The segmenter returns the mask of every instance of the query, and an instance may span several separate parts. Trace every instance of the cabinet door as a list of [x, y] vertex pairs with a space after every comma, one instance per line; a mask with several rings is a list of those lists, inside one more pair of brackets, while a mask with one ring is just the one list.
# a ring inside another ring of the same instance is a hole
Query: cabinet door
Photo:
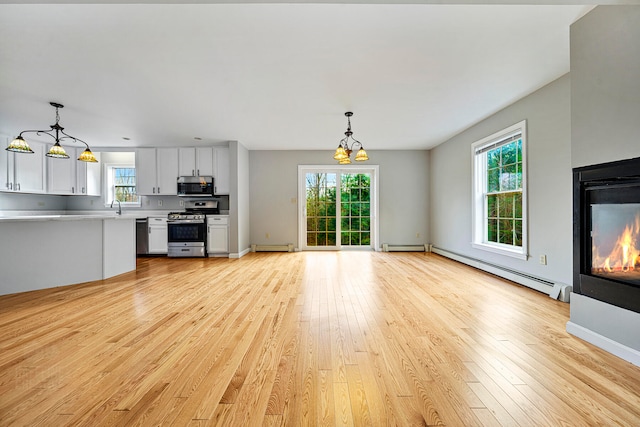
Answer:
[[148, 218], [149, 224], [148, 228], [149, 236], [149, 254], [164, 254], [168, 253], [168, 229], [166, 221], [166, 218], [155, 218], [152, 217]]
[[180, 148], [178, 157], [179, 159], [178, 176], [196, 176], [196, 148]]
[[101, 185], [101, 153], [97, 152], [93, 152], [95, 156], [99, 163], [86, 163], [86, 195], [93, 196], [100, 196], [102, 188]]
[[136, 188], [139, 195], [157, 195], [157, 177], [156, 154], [156, 148], [139, 148], [136, 153]]
[[218, 195], [228, 195], [230, 190], [230, 175], [229, 177], [230, 169], [229, 161], [230, 159], [228, 147], [214, 147], [215, 155], [215, 162], [214, 187], [215, 185], [214, 193]]
[[178, 160], [178, 148], [157, 148], [157, 194], [166, 195], [177, 195]]
[[73, 151], [75, 155], [69, 154], [75, 165], [75, 181], [73, 194], [78, 195], [87, 195], [87, 171], [89, 163], [77, 160], [78, 158], [84, 150], [84, 148], [77, 148]]
[[64, 147], [70, 157], [67, 159], [63, 159], [47, 157], [46, 159], [47, 165], [47, 185], [48, 193], [53, 194], [73, 194], [75, 189], [76, 181], [74, 151], [74, 148]]
[[9, 145], [9, 141], [7, 138], [6, 142], [4, 139], [0, 145], [0, 191], [11, 191], [13, 183], [13, 153], [9, 152], [4, 149]]
[[228, 253], [228, 226], [215, 226], [209, 225], [207, 232], [207, 253]]
[[45, 154], [46, 144], [37, 142], [28, 142], [35, 154], [24, 154], [16, 153], [14, 156], [14, 179], [13, 189], [22, 192], [40, 193], [44, 193], [46, 189], [45, 158]]
[[214, 172], [213, 155], [213, 147], [201, 147], [196, 149], [196, 176], [213, 176]]

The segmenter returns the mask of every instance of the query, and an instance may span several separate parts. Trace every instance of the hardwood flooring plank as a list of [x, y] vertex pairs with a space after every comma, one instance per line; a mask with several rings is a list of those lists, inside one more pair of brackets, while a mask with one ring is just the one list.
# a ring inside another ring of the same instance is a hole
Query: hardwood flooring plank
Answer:
[[431, 253], [326, 252], [252, 253], [240, 259], [139, 258], [136, 271], [105, 280], [0, 297], [0, 426], [155, 426], [268, 425], [291, 426], [342, 425], [375, 426], [529, 426], [640, 426], [640, 369], [565, 332], [570, 307], [543, 294]]

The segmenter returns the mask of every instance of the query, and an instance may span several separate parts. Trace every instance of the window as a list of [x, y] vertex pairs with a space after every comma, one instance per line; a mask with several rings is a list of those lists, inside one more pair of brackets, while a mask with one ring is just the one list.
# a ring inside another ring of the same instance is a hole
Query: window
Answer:
[[299, 165], [299, 200], [305, 200], [305, 204], [299, 204], [299, 249], [306, 250], [376, 249], [377, 245], [378, 226], [377, 221], [377, 178], [378, 166], [361, 167], [353, 166], [327, 166]]
[[135, 206], [140, 206], [140, 199], [137, 193], [136, 186], [136, 170], [134, 166], [130, 165], [126, 165], [106, 164], [107, 198], [104, 203], [109, 204], [113, 201], [120, 201], [122, 205]]
[[473, 219], [473, 246], [481, 249], [525, 259], [527, 258], [526, 183], [526, 122], [523, 121], [472, 144], [474, 188]]

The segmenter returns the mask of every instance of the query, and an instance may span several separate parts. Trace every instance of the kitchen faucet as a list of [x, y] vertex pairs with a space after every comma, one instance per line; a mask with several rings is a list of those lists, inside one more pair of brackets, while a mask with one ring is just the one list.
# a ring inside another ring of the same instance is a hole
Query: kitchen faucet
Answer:
[[119, 200], [113, 200], [110, 206], [112, 209], [113, 207], [114, 202], [117, 202], [118, 204], [118, 208], [117, 215], [122, 215], [122, 213], [121, 204]]

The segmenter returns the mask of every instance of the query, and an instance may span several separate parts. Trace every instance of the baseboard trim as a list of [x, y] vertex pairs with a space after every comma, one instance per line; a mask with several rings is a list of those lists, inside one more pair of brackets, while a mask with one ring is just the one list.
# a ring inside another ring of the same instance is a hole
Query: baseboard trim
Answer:
[[615, 341], [584, 327], [570, 321], [568, 321], [566, 325], [566, 331], [571, 334], [600, 348], [616, 356], [637, 366], [640, 366], [640, 352], [632, 348]]
[[558, 286], [566, 287], [567, 285], [560, 284], [533, 276], [502, 266], [464, 255], [455, 253], [444, 249], [431, 246], [431, 251], [435, 253], [462, 263], [498, 276], [533, 289], [551, 296], [554, 286]]
[[229, 258], [238, 259], [247, 254], [250, 252], [250, 248], [247, 248], [245, 249], [239, 253], [231, 253], [229, 254]]

